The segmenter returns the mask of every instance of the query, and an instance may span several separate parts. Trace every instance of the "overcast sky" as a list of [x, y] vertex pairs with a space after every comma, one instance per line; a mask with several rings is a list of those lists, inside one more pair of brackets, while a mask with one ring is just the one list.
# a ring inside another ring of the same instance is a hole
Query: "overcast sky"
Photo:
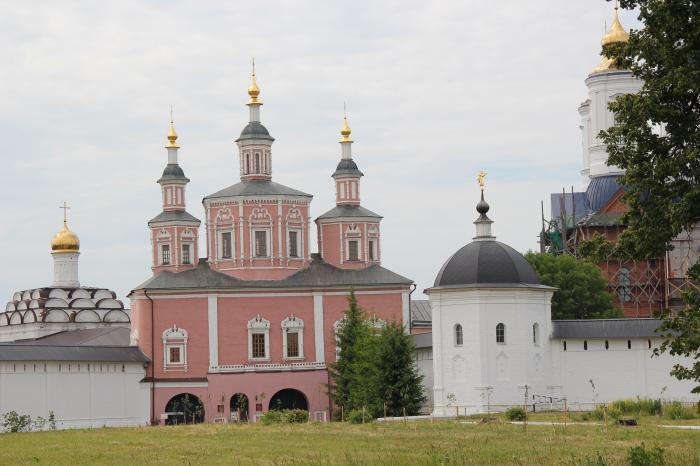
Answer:
[[[597, 62], [605, 22], [612, 18], [612, 4], [603, 0], [397, 1], [139, 1], [93, 2], [0, 0], [0, 109], [1, 207], [0, 236], [4, 258], [0, 274], [0, 300], [9, 300], [14, 291], [49, 285], [53, 277], [49, 242], [62, 223], [60, 204], [65, 200], [72, 206], [68, 223], [81, 239], [80, 278], [83, 285], [113, 288], [121, 298], [151, 275], [147, 221], [162, 210], [158, 179], [167, 160], [164, 144], [171, 103], [174, 107], [181, 165], [191, 181], [188, 187], [188, 211], [203, 220], [201, 198], [238, 181], [238, 156], [234, 141], [247, 121], [246, 97], [251, 57], [255, 56], [263, 106], [262, 121], [276, 139], [273, 150], [273, 180], [313, 194], [312, 217], [333, 207], [334, 187], [330, 176], [340, 157], [339, 134], [345, 100], [354, 137], [353, 155], [363, 173], [362, 205], [385, 216], [382, 225], [383, 265], [416, 281], [420, 291], [431, 284], [443, 261], [473, 237], [479, 191], [474, 176], [482, 168], [488, 172], [486, 194], [496, 237], [522, 252], [537, 248], [541, 199], [549, 210], [549, 193], [580, 184], [581, 148], [577, 107], [587, 96], [584, 79]], [[637, 25], [634, 14], [622, 11], [620, 17], [626, 27]]]

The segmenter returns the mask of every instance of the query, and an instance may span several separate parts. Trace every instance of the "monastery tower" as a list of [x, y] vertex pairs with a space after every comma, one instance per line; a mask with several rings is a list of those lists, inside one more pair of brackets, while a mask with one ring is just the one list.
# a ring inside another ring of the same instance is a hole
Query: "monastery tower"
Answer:
[[172, 116], [167, 137], [168, 141], [166, 146], [168, 157], [168, 162], [158, 182], [161, 186], [163, 211], [157, 216], [148, 222], [151, 232], [153, 272], [157, 274], [164, 270], [173, 271], [181, 271], [193, 268], [198, 260], [198, 229], [201, 222], [186, 211], [185, 187], [190, 181], [185, 175], [178, 162], [178, 153], [179, 147], [176, 143], [178, 137], [175, 131]]
[[341, 160], [332, 176], [336, 186], [336, 207], [316, 219], [318, 234], [319, 252], [326, 262], [344, 269], [357, 269], [380, 263], [380, 239], [379, 226], [382, 216], [360, 206], [360, 179], [363, 175], [353, 159], [351, 150], [353, 142], [349, 125], [345, 116], [341, 132]]
[[[582, 180], [584, 187], [597, 178], [608, 177], [617, 177], [623, 173], [620, 168], [606, 165], [608, 156], [604, 142], [598, 138], [598, 133], [615, 125], [614, 115], [608, 108], [608, 104], [621, 95], [639, 92], [643, 83], [632, 75], [632, 71], [619, 69], [614, 60], [603, 55], [600, 62], [591, 72], [585, 82], [588, 89], [589, 98], [578, 107], [581, 120], [583, 159]], [[618, 18], [618, 8], [616, 5], [613, 21], [609, 30], [602, 38], [601, 44], [604, 48], [616, 43], [626, 43], [629, 39], [629, 34], [625, 31]], [[605, 182], [604, 179], [597, 182]]]
[[52, 286], [57, 287], [80, 287], [78, 275], [79, 266], [80, 244], [78, 236], [68, 228], [66, 211], [69, 207], [64, 203], [64, 216], [63, 227], [53, 238], [51, 242], [51, 247], [54, 266], [54, 277]]

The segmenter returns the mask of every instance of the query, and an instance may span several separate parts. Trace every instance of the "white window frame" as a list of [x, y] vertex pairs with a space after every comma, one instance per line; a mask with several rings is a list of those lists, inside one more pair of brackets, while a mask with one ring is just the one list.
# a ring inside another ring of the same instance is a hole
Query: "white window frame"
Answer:
[[[271, 228], [266, 227], [264, 228], [252, 228], [251, 257], [254, 259], [268, 259], [272, 257], [271, 244]], [[261, 256], [256, 255], [256, 232], [265, 232], [266, 236], [266, 251], [267, 255]]]
[[[362, 246], [360, 237], [351, 237], [346, 239], [346, 261], [351, 262], [357, 262], [362, 260]], [[357, 258], [351, 258], [350, 252], [350, 248], [349, 246], [351, 241], [357, 242]]]
[[[181, 261], [180, 261], [182, 265], [191, 265], [194, 263], [193, 248], [193, 243], [188, 241], [186, 242], [183, 241], [181, 244]], [[188, 251], [189, 255], [189, 262], [185, 264], [184, 258], [185, 260], [185, 247]]]
[[[235, 257], [235, 236], [233, 228], [229, 229], [223, 229], [218, 231], [218, 247], [217, 256], [219, 260], [233, 260]], [[229, 233], [231, 238], [230, 251], [230, 257], [223, 257], [224, 247], [224, 233]]]
[[[304, 332], [304, 324], [303, 320], [293, 315], [292, 316], [285, 318], [281, 323], [283, 343], [283, 352], [282, 357], [286, 360], [304, 360], [304, 354], [303, 342]], [[289, 333], [296, 333], [298, 336], [298, 348], [299, 352], [298, 356], [288, 356], [288, 342], [287, 338]]]
[[538, 322], [534, 322], [532, 328], [532, 335], [533, 345], [535, 346], [539, 346], [540, 344], [540, 327]]
[[[162, 333], [163, 351], [163, 368], [165, 372], [174, 371], [182, 371], [187, 372], [188, 368], [187, 355], [188, 332], [186, 330], [173, 325], [173, 327], [167, 329]], [[176, 347], [180, 348], [181, 361], [177, 363], [170, 362], [170, 347]]]
[[[289, 259], [303, 259], [303, 253], [301, 249], [301, 233], [302, 235], [301, 229], [295, 228], [289, 228], [287, 231], [287, 255]], [[291, 249], [290, 234], [292, 233], [296, 233], [296, 247], [297, 255], [292, 257], [291, 253]]]
[[[499, 345], [505, 345], [507, 341], [506, 330], [506, 326], [503, 322], [499, 322], [496, 326], [496, 343]], [[498, 328], [499, 326], [503, 326], [503, 341], [498, 341], [499, 337], [498, 333]]]
[[[248, 359], [251, 361], [261, 362], [270, 361], [270, 351], [269, 347], [270, 341], [269, 335], [270, 331], [270, 321], [263, 318], [258, 314], [258, 315], [249, 321], [247, 325], [248, 331]], [[265, 356], [261, 358], [259, 357], [253, 357], [253, 346], [252, 341], [253, 339], [252, 334], [263, 334], [265, 337], [264, 347], [265, 351]]]
[[[464, 338], [464, 330], [462, 325], [458, 323], [456, 323], [453, 328], [453, 332], [454, 344], [455, 347], [461, 347], [463, 346]], [[458, 328], [459, 330], [459, 335], [458, 332]]]
[[369, 239], [368, 242], [368, 250], [367, 252], [368, 256], [368, 260], [374, 262], [378, 260], [377, 255], [377, 243], [376, 239]]
[[[164, 242], [159, 242], [159, 265], [166, 266], [173, 265], [173, 255], [172, 246], [171, 242], [168, 241]], [[163, 252], [164, 250], [164, 246], [168, 246], [168, 263], [164, 263], [164, 256]]]

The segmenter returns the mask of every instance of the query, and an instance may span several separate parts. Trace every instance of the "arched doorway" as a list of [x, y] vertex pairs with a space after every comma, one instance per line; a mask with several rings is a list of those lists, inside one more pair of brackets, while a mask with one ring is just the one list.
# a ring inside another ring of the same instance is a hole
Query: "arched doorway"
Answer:
[[248, 398], [245, 394], [241, 393], [236, 393], [231, 397], [230, 401], [230, 405], [231, 421], [236, 422], [247, 422], [249, 418], [249, 403]]
[[305, 395], [300, 391], [293, 389], [284, 389], [279, 391], [270, 399], [269, 408], [270, 410], [297, 409], [308, 410], [308, 404]]
[[188, 393], [182, 393], [171, 398], [166, 405], [165, 412], [166, 416], [165, 425], [188, 424], [200, 423], [204, 421], [205, 412], [203, 403], [198, 396]]

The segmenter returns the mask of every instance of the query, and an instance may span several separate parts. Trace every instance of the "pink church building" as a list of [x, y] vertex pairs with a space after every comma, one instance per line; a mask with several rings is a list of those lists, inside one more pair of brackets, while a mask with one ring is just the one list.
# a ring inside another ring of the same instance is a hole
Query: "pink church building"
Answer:
[[186, 393], [202, 402], [204, 412], [200, 420], [214, 421], [234, 418], [251, 419], [274, 407], [308, 409], [313, 420], [327, 420], [334, 409], [327, 388], [331, 381], [327, 365], [336, 358], [335, 334], [342, 321], [349, 292], [354, 289], [360, 304], [379, 325], [387, 321], [400, 321], [408, 325], [412, 281], [381, 266], [381, 217], [360, 204], [360, 181], [363, 174], [353, 159], [351, 132], [346, 118], [341, 131], [341, 159], [333, 175], [336, 191], [336, 206], [316, 219], [318, 253], [311, 253], [311, 195], [272, 181], [272, 146], [274, 139], [260, 121], [260, 92], [253, 74], [248, 93], [249, 122], [238, 138], [240, 181], [203, 198], [206, 258], [198, 258], [200, 220], [186, 211], [186, 187], [189, 181], [179, 164], [177, 138], [172, 122], [168, 136], [168, 162], [160, 179], [163, 211], [148, 223], [151, 232], [153, 276], [130, 293], [132, 312], [132, 344], [137, 344], [150, 361], [143, 384], [150, 392], [152, 422], [163, 422], [176, 408]]

